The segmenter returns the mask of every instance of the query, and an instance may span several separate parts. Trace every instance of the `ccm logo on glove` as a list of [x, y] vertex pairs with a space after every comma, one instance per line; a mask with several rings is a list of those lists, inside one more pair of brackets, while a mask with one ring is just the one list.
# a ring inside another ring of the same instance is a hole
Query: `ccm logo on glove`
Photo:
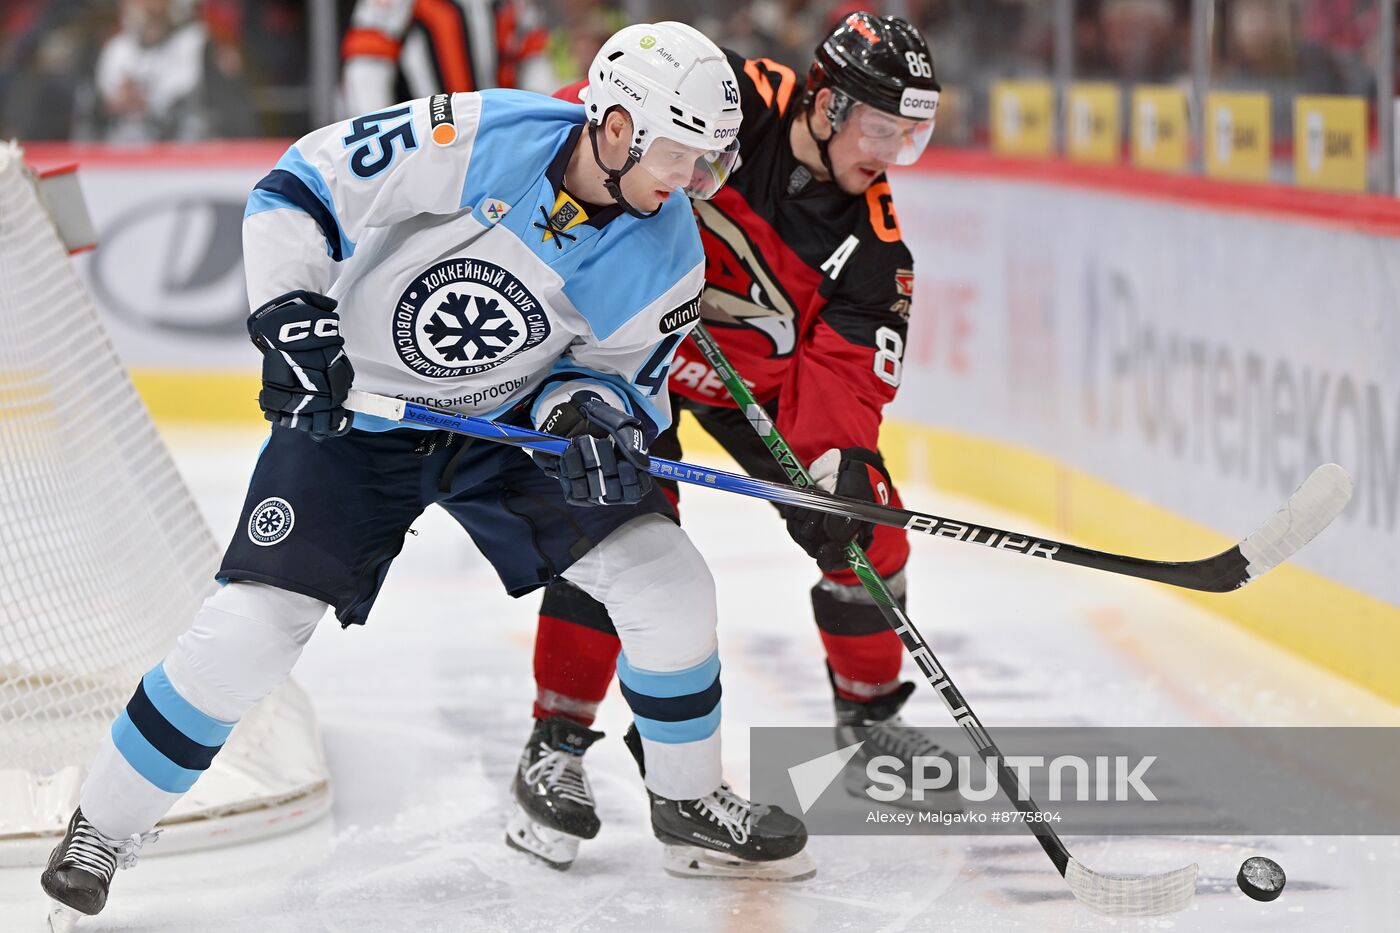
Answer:
[[313, 335], [317, 337], [326, 338], [339, 336], [339, 323], [337, 318], [322, 318], [314, 321], [297, 321], [284, 324], [278, 332], [278, 341], [284, 344], [303, 340]]
[[341, 436], [350, 430], [353, 416], [344, 407], [355, 372], [345, 352], [334, 299], [312, 292], [299, 289], [276, 298], [257, 309], [248, 320], [248, 332], [253, 342], [263, 354], [262, 389], [258, 400], [267, 420], [283, 427], [306, 432], [316, 439]]

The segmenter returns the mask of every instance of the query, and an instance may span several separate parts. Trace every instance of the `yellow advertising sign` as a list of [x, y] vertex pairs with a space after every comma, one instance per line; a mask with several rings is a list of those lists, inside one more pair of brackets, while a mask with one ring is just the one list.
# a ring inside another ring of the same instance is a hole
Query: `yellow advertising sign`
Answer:
[[1069, 88], [1066, 118], [1066, 150], [1072, 160], [1102, 163], [1118, 163], [1121, 153], [1121, 129], [1120, 125], [1121, 93], [1115, 84], [1104, 82], [1073, 83]]
[[1171, 86], [1148, 86], [1133, 87], [1132, 96], [1132, 126], [1131, 141], [1132, 161], [1135, 166], [1154, 170], [1181, 171], [1186, 170], [1189, 156], [1189, 129], [1186, 94], [1182, 89]]
[[1250, 181], [1268, 181], [1270, 177], [1272, 150], [1270, 99], [1267, 93], [1240, 93], [1210, 92], [1206, 98], [1205, 140], [1206, 172], [1213, 177]]
[[1054, 146], [1053, 127], [1054, 96], [1052, 83], [1043, 81], [998, 81], [993, 84], [990, 116], [993, 152], [1006, 155], [1046, 157], [1052, 155]]
[[1359, 97], [1318, 95], [1314, 96], [1302, 95], [1294, 99], [1294, 166], [1296, 183], [1301, 186], [1349, 191], [1365, 191], [1367, 184], [1367, 122], [1366, 99]]

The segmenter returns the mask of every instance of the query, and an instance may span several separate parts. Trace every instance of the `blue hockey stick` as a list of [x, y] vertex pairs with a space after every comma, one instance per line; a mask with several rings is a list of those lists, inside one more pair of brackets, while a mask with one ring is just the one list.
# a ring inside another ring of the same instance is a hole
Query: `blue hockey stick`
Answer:
[[[1226, 592], [1239, 588], [1291, 557], [1339, 514], [1352, 496], [1352, 480], [1343, 468], [1333, 463], [1318, 467], [1269, 521], [1241, 542], [1216, 555], [1192, 561], [1156, 561], [1105, 552], [896, 507], [839, 496], [814, 487], [802, 488], [652, 456], [650, 474], [658, 478], [682, 482], [949, 539], [1202, 591]], [[386, 396], [351, 390], [346, 406], [350, 410], [403, 423], [424, 426], [540, 452], [562, 454], [569, 441], [556, 436]]]

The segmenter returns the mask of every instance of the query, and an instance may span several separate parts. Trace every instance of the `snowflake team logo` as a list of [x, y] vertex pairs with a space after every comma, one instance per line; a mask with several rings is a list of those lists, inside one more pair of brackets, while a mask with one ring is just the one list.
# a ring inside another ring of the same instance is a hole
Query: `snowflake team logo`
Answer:
[[543, 307], [514, 275], [494, 263], [473, 259], [453, 259], [438, 263], [416, 276], [400, 297], [392, 320], [393, 342], [402, 362], [416, 373], [431, 378], [454, 378], [490, 370], [547, 339], [551, 329]]
[[278, 497], [270, 497], [259, 503], [253, 510], [248, 522], [247, 533], [250, 540], [257, 546], [271, 546], [281, 541], [291, 532], [295, 520], [294, 511], [287, 501]]

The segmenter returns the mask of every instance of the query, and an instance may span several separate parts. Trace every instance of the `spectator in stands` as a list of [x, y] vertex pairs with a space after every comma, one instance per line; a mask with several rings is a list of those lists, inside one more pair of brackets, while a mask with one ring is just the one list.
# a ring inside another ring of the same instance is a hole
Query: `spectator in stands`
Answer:
[[[584, 77], [587, 66], [608, 36], [631, 22], [642, 20], [661, 21], [662, 16], [629, 17], [613, 0], [555, 0], [555, 8], [550, 19], [553, 24], [549, 37], [548, 52], [550, 62], [557, 79], [564, 85]], [[707, 31], [705, 35], [720, 35]]]
[[96, 78], [108, 140], [118, 142], [147, 142], [169, 139], [196, 139], [208, 136], [208, 119], [201, 105], [200, 92], [205, 35], [201, 24], [178, 20], [172, 0], [122, 0], [121, 30], [104, 45], [97, 63]]
[[1184, 75], [1188, 43], [1184, 43], [1177, 9], [1171, 0], [1100, 0], [1100, 34], [1102, 57], [1111, 77], [1130, 82], [1170, 82]]
[[0, 5], [0, 139], [16, 137], [22, 140], [69, 139], [84, 103], [92, 97], [88, 64], [96, 58], [100, 37], [106, 32], [111, 13], [89, 0], [8, 0]]
[[1297, 11], [1292, 5], [1272, 0], [1230, 0], [1222, 12], [1222, 52], [1213, 70], [1213, 85], [1219, 89], [1269, 93], [1271, 102], [1271, 119], [1274, 140], [1286, 142], [1292, 139], [1293, 97], [1307, 93], [1340, 93], [1343, 89], [1343, 81], [1330, 58], [1314, 47], [1310, 49], [1300, 44]]
[[1290, 78], [1296, 75], [1298, 67], [1292, 12], [1286, 7], [1281, 7], [1273, 0], [1230, 0], [1226, 21], [1226, 53], [1222, 71], [1233, 71], [1246, 76], [1268, 78]]
[[1340, 86], [1339, 91], [1350, 94], [1369, 94], [1374, 88], [1373, 60], [1369, 56], [1378, 33], [1378, 19], [1375, 0], [1302, 0], [1300, 17], [1301, 54], [1306, 67], [1333, 76]]
[[[228, 87], [237, 84], [241, 61], [235, 49], [211, 43], [205, 24], [195, 16], [194, 4], [185, 0], [122, 0], [120, 30], [104, 44], [97, 61], [96, 78], [103, 138], [111, 142], [142, 143], [171, 140], [187, 141], [238, 133], [240, 127], [228, 123], [243, 95]], [[212, 93], [221, 103], [217, 111], [208, 104]]]
[[749, 57], [767, 57], [804, 73], [810, 61], [811, 50], [819, 38], [830, 31], [830, 25], [852, 12], [882, 6], [878, 3], [854, 3], [837, 0], [756, 0], [750, 3], [716, 3], [711, 5], [707, 15], [700, 13], [702, 5], [696, 5], [692, 14], [677, 17], [695, 25], [708, 35], [713, 35], [722, 46]]

